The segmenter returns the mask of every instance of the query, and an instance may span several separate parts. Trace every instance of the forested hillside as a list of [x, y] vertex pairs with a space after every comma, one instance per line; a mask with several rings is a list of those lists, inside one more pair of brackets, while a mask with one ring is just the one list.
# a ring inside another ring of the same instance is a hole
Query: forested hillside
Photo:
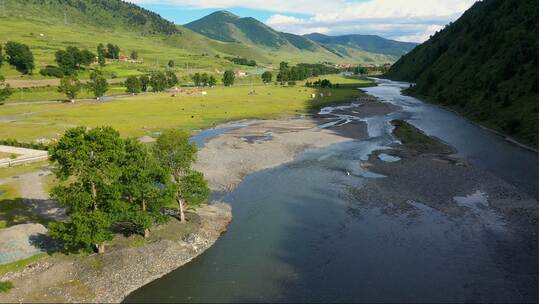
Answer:
[[174, 34], [179, 32], [175, 24], [163, 18], [157, 14], [134, 4], [122, 1], [114, 0], [94, 0], [90, 1], [84, 0], [27, 0], [23, 1], [7, 1], [8, 9], [17, 10], [22, 15], [26, 15], [29, 11], [34, 11], [39, 14], [39, 10], [47, 15], [52, 14], [63, 18], [66, 23], [90, 23], [110, 28], [123, 27], [135, 28], [144, 34]]
[[411, 51], [417, 44], [409, 42], [404, 42], [387, 39], [374, 35], [362, 35], [358, 34], [334, 36], [330, 36], [318, 33], [312, 33], [303, 36], [312, 40], [323, 44], [332, 49], [337, 50], [341, 47], [347, 47], [366, 51], [374, 53], [389, 55], [398, 57]]
[[414, 82], [417, 84], [407, 90], [408, 94], [419, 96], [436, 103], [451, 107], [468, 117], [496, 130], [503, 132], [526, 144], [538, 147], [539, 123], [538, 77], [539, 35], [538, 31], [539, 15], [539, 0], [485, 0], [475, 4], [455, 22], [451, 24], [395, 63], [386, 75], [390, 79]]

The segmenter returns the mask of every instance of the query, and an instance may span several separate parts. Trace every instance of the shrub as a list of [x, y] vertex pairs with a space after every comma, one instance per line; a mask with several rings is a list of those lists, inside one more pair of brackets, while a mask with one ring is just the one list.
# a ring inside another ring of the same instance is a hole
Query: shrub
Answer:
[[64, 76], [63, 70], [55, 66], [50, 66], [50, 65], [40, 70], [40, 74], [43, 76], [48, 76], [53, 77], [60, 78]]
[[12, 283], [13, 282], [7, 281], [0, 281], [0, 292], [6, 292], [14, 287]]
[[42, 143], [29, 143], [19, 142], [15, 139], [0, 139], [0, 145], [4, 145], [16, 147], [26, 148], [40, 150], [48, 150], [48, 146], [46, 144]]

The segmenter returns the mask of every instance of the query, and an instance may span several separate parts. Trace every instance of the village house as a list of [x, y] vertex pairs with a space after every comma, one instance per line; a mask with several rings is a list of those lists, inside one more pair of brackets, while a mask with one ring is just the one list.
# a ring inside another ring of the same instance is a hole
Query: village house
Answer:
[[242, 70], [239, 70], [235, 72], [235, 76], [238, 77], [244, 77], [248, 75], [248, 73], [247, 72]]

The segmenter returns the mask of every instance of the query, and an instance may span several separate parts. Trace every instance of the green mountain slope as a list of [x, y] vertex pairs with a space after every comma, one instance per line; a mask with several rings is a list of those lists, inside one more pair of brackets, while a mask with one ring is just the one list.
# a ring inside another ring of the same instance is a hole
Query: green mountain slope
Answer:
[[418, 44], [407, 42], [403, 42], [387, 39], [374, 35], [361, 35], [357, 34], [353, 35], [329, 36], [318, 33], [312, 33], [303, 36], [313, 41], [319, 42], [340, 53], [343, 49], [358, 49], [373, 53], [388, 55], [393, 56], [397, 58], [411, 51]]
[[[11, 40], [21, 42], [29, 45], [36, 59], [37, 71], [46, 65], [54, 63], [54, 52], [70, 45], [95, 51], [97, 44], [111, 42], [120, 46], [122, 54], [127, 55], [133, 50], [137, 50], [144, 61], [143, 65], [124, 67], [128, 64], [123, 64], [119, 76], [125, 76], [125, 69], [145, 70], [164, 65], [171, 58], [180, 66], [188, 66], [192, 68], [216, 68], [221, 69], [234, 66], [228, 60], [214, 58], [214, 55], [219, 55], [248, 57], [261, 62], [271, 61], [267, 53], [236, 43], [225, 43], [209, 39], [184, 27], [176, 25], [151, 12], [132, 4], [118, 0], [57, 0], [53, 1], [35, 0], [22, 1], [14, 0], [3, 0], [5, 14], [0, 14], [0, 44]], [[0, 73], [8, 77], [18, 75], [14, 70], [5, 65], [0, 69]], [[112, 64], [108, 69], [114, 70], [118, 64]], [[39, 77], [38, 73], [32, 77]]]
[[[36, 59], [36, 70], [33, 76], [24, 76], [24, 79], [40, 79], [39, 70], [47, 65], [54, 64], [54, 53], [58, 50], [70, 46], [94, 50], [99, 43], [112, 43], [120, 45], [122, 55], [128, 55], [133, 50], [137, 51], [144, 64], [112, 63], [104, 68], [119, 77], [140, 73], [164, 66], [171, 59], [176, 62], [176, 66], [221, 71], [226, 68], [237, 67], [223, 57], [228, 56], [253, 59], [263, 65], [277, 66], [281, 60], [297, 63], [336, 62], [334, 63], [366, 61], [378, 63], [393, 62], [392, 58], [364, 52], [356, 54], [352, 57], [339, 55], [302, 36], [277, 32], [252, 18], [242, 18], [222, 12], [211, 15], [219, 26], [213, 28], [209, 27], [203, 35], [182, 26], [176, 25], [164, 19], [157, 14], [130, 3], [120, 0], [2, 0], [2, 8], [0, 15], [0, 44], [11, 40], [21, 42], [29, 45]], [[1, 74], [11, 79], [21, 75], [8, 65], [3, 65], [0, 69]], [[222, 31], [221, 25], [226, 27], [227, 31]]]
[[475, 4], [457, 20], [403, 57], [392, 66], [386, 76], [391, 79], [416, 82], [415, 86], [407, 90], [408, 93], [448, 106], [489, 127], [503, 132], [526, 144], [539, 147], [538, 79], [539, 33], [539, 5], [537, 0], [484, 0]]
[[287, 56], [298, 62], [305, 61], [314, 61], [377, 63], [375, 64], [393, 62], [398, 58], [393, 55], [387, 54], [356, 48], [353, 50], [349, 47], [344, 47], [345, 51], [316, 42], [307, 37], [293, 34], [280, 32], [275, 30], [261, 22], [253, 18], [241, 18], [227, 11], [218, 11], [185, 25], [185, 27], [190, 29], [209, 38], [225, 42], [235, 42], [239, 44], [243, 44], [269, 52]]
[[289, 44], [299, 49], [317, 50], [319, 47], [310, 40], [303, 37], [290, 34], [281, 33], [272, 29], [272, 28], [253, 18], [249, 17], [241, 18], [227, 11], [217, 11], [209, 15], [185, 25], [184, 26], [209, 38], [226, 42], [239, 42], [247, 44], [263, 46], [273, 48], [280, 48]]

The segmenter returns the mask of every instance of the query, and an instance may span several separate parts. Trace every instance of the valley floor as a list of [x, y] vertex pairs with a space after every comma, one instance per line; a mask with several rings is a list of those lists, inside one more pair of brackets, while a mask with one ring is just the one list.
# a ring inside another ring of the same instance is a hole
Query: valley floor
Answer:
[[[519, 245], [512, 249], [506, 246], [495, 252], [499, 262], [506, 263], [508, 258], [516, 254], [519, 261], [532, 259], [537, 249], [518, 250], [530, 241], [537, 214], [536, 201], [512, 186], [486, 172], [452, 156], [454, 150], [434, 139], [430, 139], [415, 128], [402, 124], [393, 132], [404, 144], [396, 144], [373, 153], [369, 159], [357, 165], [387, 177], [369, 180], [363, 187], [350, 190], [354, 198], [366, 205], [375, 206], [389, 213], [425, 212], [431, 214], [440, 212], [475, 229], [503, 229], [507, 244]], [[152, 241], [132, 240], [119, 244], [103, 256], [69, 257], [54, 255], [21, 270], [4, 273], [0, 279], [13, 281], [15, 289], [6, 294], [0, 294], [0, 301], [35, 301], [42, 302], [73, 301], [118, 302], [133, 290], [181, 266], [210, 246], [225, 229], [231, 218], [230, 207], [222, 204], [210, 204], [191, 214], [191, 222], [201, 226], [182, 228], [174, 221], [152, 231]], [[320, 148], [355, 140], [367, 140], [371, 135], [363, 118], [378, 117], [398, 111], [399, 107], [367, 97], [358, 97], [356, 106], [343, 109], [332, 108], [331, 114], [322, 114], [265, 120], [244, 120], [217, 126], [212, 132], [222, 129], [227, 131], [203, 141], [196, 167], [205, 174], [213, 191], [231, 191], [246, 175], [291, 161], [300, 153], [310, 148]], [[517, 270], [508, 268], [509, 278], [516, 289], [527, 292], [526, 282], [537, 280], [532, 271], [517, 275]], [[361, 119], [345, 124], [338, 124], [333, 114], [352, 114]], [[396, 162], [382, 161], [384, 152], [387, 158], [400, 160]], [[502, 216], [509, 226], [497, 226]], [[515, 239], [512, 230], [524, 240]], [[469, 193], [460, 198], [457, 193]], [[533, 299], [527, 295], [522, 299]]]

